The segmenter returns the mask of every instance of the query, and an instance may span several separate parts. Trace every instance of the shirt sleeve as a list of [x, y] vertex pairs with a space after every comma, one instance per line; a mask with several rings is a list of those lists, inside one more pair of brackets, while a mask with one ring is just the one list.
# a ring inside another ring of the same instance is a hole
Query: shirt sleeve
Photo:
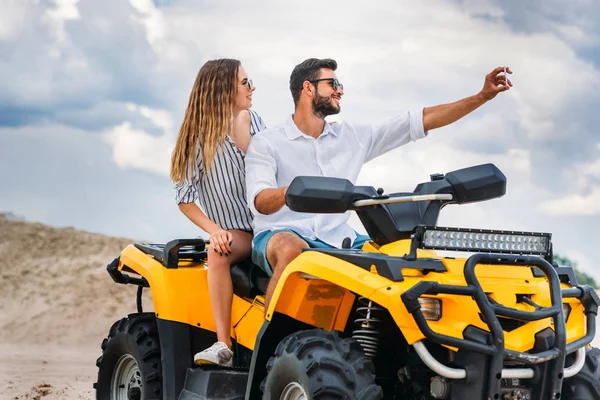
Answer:
[[364, 142], [367, 147], [367, 154], [366, 161], [369, 161], [409, 142], [423, 138], [428, 134], [424, 131], [423, 120], [423, 110], [421, 109], [400, 114], [382, 123], [367, 125], [364, 133], [360, 132], [360, 139], [364, 138]]
[[189, 163], [186, 168], [186, 179], [180, 184], [175, 184], [176, 196], [176, 200], [177, 204], [188, 203], [194, 203], [199, 197], [199, 193], [200, 189], [199, 186], [201, 179], [200, 179], [203, 172], [201, 147], [198, 146], [196, 157], [195, 167], [191, 172], [190, 170]]
[[246, 181], [247, 200], [248, 206], [254, 215], [260, 214], [255, 207], [255, 198], [262, 190], [272, 188], [277, 188], [277, 182], [276, 178], [277, 166], [276, 161], [273, 155], [272, 147], [268, 140], [262, 135], [258, 135], [251, 140], [245, 159]]
[[249, 112], [251, 120], [251, 127], [250, 132], [251, 136], [253, 136], [260, 131], [261, 131], [267, 128], [264, 122], [260, 116], [256, 111], [249, 109]]

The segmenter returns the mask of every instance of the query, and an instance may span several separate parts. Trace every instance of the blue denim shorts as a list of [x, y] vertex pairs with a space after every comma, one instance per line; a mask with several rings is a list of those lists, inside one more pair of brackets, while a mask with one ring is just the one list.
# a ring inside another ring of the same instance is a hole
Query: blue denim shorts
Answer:
[[[295, 234], [305, 241], [306, 241], [310, 248], [334, 248], [336, 247], [317, 239], [310, 239], [302, 236], [290, 229], [283, 229], [279, 230], [269, 230], [261, 232], [253, 238], [252, 262], [257, 265], [262, 269], [270, 276], [272, 275], [272, 269], [267, 259], [266, 251], [268, 242], [273, 235], [280, 232], [290, 232]], [[361, 249], [366, 242], [370, 240], [369, 236], [357, 233], [356, 234], [357, 236], [352, 245], [351, 248], [356, 249]]]

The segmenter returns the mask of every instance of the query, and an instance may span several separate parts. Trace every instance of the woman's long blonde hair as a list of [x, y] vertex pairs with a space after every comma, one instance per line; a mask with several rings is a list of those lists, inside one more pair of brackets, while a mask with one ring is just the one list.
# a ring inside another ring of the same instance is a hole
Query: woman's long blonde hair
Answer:
[[240, 61], [233, 59], [218, 59], [206, 62], [200, 69], [193, 86], [183, 121], [180, 128], [171, 160], [171, 180], [178, 184], [184, 182], [187, 175], [192, 176], [192, 171], [198, 167], [195, 163], [199, 145], [202, 149], [202, 161], [204, 169], [209, 172], [214, 160], [218, 146], [224, 142], [226, 134], [230, 131], [233, 123], [233, 114], [237, 89], [238, 69], [240, 65]]

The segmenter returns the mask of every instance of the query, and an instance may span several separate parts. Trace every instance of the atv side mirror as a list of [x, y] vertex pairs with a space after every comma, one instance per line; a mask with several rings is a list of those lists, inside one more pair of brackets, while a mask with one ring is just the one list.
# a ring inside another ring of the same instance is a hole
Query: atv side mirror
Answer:
[[286, 193], [286, 204], [292, 211], [311, 213], [343, 213], [347, 211], [357, 196], [354, 191], [355, 187], [349, 180], [345, 179], [325, 177], [303, 176], [299, 176], [294, 179], [289, 186]]
[[456, 202], [460, 204], [475, 202], [491, 199], [503, 196], [506, 192], [506, 177], [494, 164], [484, 164], [450, 172], [445, 175], [446, 181], [451, 184], [454, 192]]

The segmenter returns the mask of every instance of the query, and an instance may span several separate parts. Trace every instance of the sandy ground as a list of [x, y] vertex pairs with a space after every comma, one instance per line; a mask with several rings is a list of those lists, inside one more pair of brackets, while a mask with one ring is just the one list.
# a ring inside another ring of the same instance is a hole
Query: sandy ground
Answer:
[[[0, 213], [0, 400], [12, 400], [95, 399], [93, 387], [97, 371], [95, 363], [100, 354], [100, 344], [114, 321], [135, 310], [135, 287], [114, 284], [106, 272], [106, 266], [131, 240], [81, 232], [70, 228], [56, 229], [44, 225], [6, 219]], [[150, 296], [145, 296], [145, 304], [151, 304]], [[600, 347], [600, 337], [596, 337], [595, 345]]]
[[96, 378], [95, 359], [98, 355], [98, 346], [73, 348], [68, 346], [54, 345], [33, 345], [25, 346], [2, 344], [0, 348], [0, 399], [7, 399], [77, 399], [95, 399], [95, 394], [92, 385]]
[[[115, 284], [106, 272], [106, 267], [132, 240], [88, 233], [69, 228], [58, 229], [39, 224], [8, 220], [0, 215], [0, 400], [29, 399], [95, 399], [93, 387], [97, 371], [95, 363], [100, 354], [100, 345], [112, 323], [135, 310], [136, 287]], [[146, 305], [151, 303], [149, 296], [145, 296]]]

